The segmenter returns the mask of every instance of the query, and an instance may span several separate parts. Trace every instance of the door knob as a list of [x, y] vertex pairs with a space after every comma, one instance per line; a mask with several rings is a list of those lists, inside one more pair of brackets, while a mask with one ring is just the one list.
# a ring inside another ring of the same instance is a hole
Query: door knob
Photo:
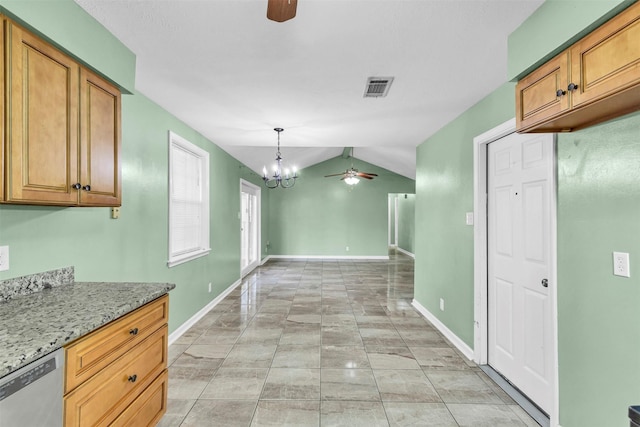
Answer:
[[556, 97], [560, 97], [566, 94], [566, 91], [562, 90], [563, 89], [558, 89], [556, 93]]
[[81, 184], [80, 183], [76, 183], [70, 186], [73, 187], [71, 188], [78, 190], [81, 188]]
[[573, 83], [571, 83], [568, 85], [568, 89], [569, 91], [573, 91], [577, 89], [578, 89], [578, 85]]
[[547, 288], [548, 286], [548, 279], [544, 278], [546, 279], [542, 279], [541, 283], [543, 287]]

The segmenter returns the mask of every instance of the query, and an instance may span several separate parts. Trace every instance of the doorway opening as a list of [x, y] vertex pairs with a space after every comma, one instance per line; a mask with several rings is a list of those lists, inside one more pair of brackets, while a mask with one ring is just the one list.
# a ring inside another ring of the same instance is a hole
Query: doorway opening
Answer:
[[[530, 400], [535, 404], [529, 405], [518, 399], [520, 405], [543, 425], [558, 425], [558, 398], [556, 278], [556, 196], [555, 135], [520, 135], [515, 133], [515, 118], [474, 138], [474, 282], [475, 302], [474, 361], [487, 369], [491, 377], [509, 393]], [[527, 174], [540, 165], [543, 171], [532, 178]]]
[[241, 208], [241, 277], [245, 276], [260, 264], [260, 254], [261, 240], [260, 235], [261, 213], [261, 188], [241, 179], [241, 194], [240, 192]]

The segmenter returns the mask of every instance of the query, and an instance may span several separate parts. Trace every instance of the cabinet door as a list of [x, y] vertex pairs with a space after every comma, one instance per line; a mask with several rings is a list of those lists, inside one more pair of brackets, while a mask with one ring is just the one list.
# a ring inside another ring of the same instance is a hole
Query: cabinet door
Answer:
[[135, 347], [109, 365], [64, 397], [64, 426], [69, 427], [75, 427], [96, 426], [105, 427], [109, 425], [167, 368], [167, 348], [168, 330], [166, 325], [159, 329]]
[[518, 131], [528, 128], [535, 124], [548, 120], [569, 108], [569, 98], [566, 94], [568, 74], [568, 52], [563, 52], [518, 82], [516, 89], [516, 127]]
[[[640, 3], [636, 3], [572, 46], [571, 50], [571, 82], [578, 85], [577, 89], [571, 93], [573, 107], [578, 107], [640, 83]], [[637, 97], [632, 103], [637, 106]]]
[[109, 427], [156, 426], [162, 417], [166, 412], [167, 406], [168, 382], [168, 370], [165, 369], [152, 384], [143, 391], [140, 395]]
[[80, 204], [96, 206], [121, 206], [121, 198], [120, 151], [121, 129], [120, 113], [121, 105], [120, 93], [118, 89], [96, 75], [83, 68], [81, 72], [81, 147], [80, 151], [81, 161], [81, 169], [80, 180], [82, 187], [80, 191]]
[[72, 187], [78, 181], [78, 94], [79, 66], [72, 60], [17, 25], [7, 20], [6, 67], [8, 85], [6, 89], [7, 100], [6, 161], [6, 189], [5, 200], [13, 202], [72, 205], [78, 202], [78, 190]]

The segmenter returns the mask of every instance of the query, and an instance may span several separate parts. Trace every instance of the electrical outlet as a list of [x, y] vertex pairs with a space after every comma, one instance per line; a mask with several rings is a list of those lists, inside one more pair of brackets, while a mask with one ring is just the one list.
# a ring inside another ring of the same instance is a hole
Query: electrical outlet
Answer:
[[349, 251], [349, 246], [346, 246], [346, 251]]
[[620, 252], [613, 252], [613, 274], [619, 276], [626, 277], [630, 277], [629, 254]]
[[5, 271], [9, 270], [9, 246], [0, 246], [0, 271]]
[[445, 310], [444, 305], [444, 299], [442, 298], [440, 298], [440, 310], [443, 311]]
[[118, 219], [120, 215], [120, 207], [112, 207], [111, 210], [111, 218], [114, 219]]
[[208, 292], [211, 293], [212, 291], [212, 285], [211, 281], [208, 285]]

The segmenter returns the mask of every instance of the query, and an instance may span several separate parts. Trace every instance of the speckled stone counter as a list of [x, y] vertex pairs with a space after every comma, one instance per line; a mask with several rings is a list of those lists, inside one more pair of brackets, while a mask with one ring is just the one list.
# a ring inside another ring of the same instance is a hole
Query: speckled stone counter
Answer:
[[41, 357], [131, 311], [169, 292], [176, 285], [168, 283], [121, 283], [99, 282], [74, 282], [69, 284], [47, 287], [28, 295], [15, 295], [0, 303], [0, 378]]

